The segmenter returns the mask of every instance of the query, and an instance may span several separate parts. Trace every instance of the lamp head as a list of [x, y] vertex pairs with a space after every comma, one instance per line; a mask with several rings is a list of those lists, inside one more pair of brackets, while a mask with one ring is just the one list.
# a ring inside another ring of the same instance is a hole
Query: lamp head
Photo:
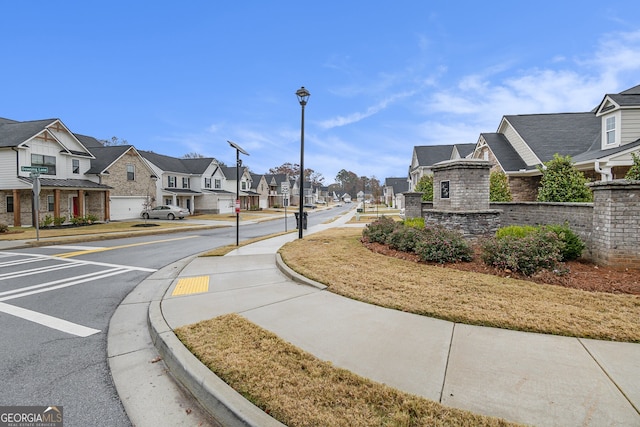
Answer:
[[309, 91], [303, 86], [298, 90], [296, 92], [298, 99], [301, 106], [305, 106], [307, 103], [308, 99], [310, 95]]

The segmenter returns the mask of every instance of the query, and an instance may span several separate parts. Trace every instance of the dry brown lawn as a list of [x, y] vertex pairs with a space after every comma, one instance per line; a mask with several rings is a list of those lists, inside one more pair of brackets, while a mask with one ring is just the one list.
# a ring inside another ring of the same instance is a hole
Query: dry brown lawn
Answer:
[[529, 281], [464, 271], [399, 259], [371, 252], [360, 243], [362, 229], [335, 228], [286, 244], [280, 251], [283, 259], [291, 268], [305, 276], [328, 286], [328, 290], [360, 301], [418, 314], [461, 323], [543, 333], [617, 341], [640, 342], [640, 297], [636, 296], [587, 291], [534, 283]]
[[[142, 227], [145, 221], [140, 220], [138, 221], [127, 221], [119, 222], [99, 223], [86, 226], [74, 227], [51, 228], [41, 227], [38, 234], [40, 238], [51, 238], [66, 237], [85, 236], [91, 234], [130, 233], [140, 233], [159, 232], [167, 230], [192, 226], [200, 226], [199, 224], [195, 224], [184, 221], [158, 221], [148, 220], [147, 224], [156, 224], [155, 226], [149, 227]], [[36, 239], [36, 231], [34, 227], [10, 227], [8, 233], [0, 233], [0, 240], [25, 240]]]
[[450, 408], [424, 398], [418, 397], [363, 378], [343, 369], [336, 368], [297, 348], [236, 314], [231, 314], [177, 329], [176, 334], [195, 355], [218, 376], [246, 398], [275, 418], [290, 427], [301, 426], [319, 427], [420, 426], [506, 426], [513, 425], [503, 420], [474, 414], [466, 411]]

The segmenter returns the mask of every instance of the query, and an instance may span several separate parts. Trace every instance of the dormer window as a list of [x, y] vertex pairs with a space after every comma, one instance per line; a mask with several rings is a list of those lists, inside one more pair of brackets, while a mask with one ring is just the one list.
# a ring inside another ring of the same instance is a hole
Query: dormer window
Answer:
[[606, 145], [611, 145], [616, 143], [616, 116], [610, 116], [605, 119], [605, 139]]

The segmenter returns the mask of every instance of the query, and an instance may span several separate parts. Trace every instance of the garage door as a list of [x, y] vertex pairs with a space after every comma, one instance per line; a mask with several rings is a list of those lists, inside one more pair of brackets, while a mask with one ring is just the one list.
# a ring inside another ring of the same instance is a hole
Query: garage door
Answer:
[[111, 220], [122, 220], [135, 218], [139, 218], [146, 198], [144, 197], [116, 197], [112, 196], [111, 199], [110, 214]]

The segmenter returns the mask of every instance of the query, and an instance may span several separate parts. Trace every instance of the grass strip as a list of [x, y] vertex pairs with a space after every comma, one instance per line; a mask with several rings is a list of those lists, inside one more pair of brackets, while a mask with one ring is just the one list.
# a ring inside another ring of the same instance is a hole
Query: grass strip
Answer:
[[328, 290], [350, 298], [385, 307], [460, 323], [567, 336], [616, 341], [640, 342], [640, 296], [591, 292], [478, 273], [466, 272], [440, 266], [428, 265], [372, 253], [360, 243], [361, 230], [350, 228], [333, 228], [286, 244], [279, 250], [284, 262], [292, 269], [305, 276], [328, 286]]
[[175, 333], [190, 351], [194, 354], [219, 377], [250, 401], [281, 422], [291, 427], [302, 426], [360, 427], [379, 426], [507, 426], [514, 425], [502, 420], [448, 407], [421, 397], [409, 394], [359, 376], [346, 370], [337, 368], [314, 357], [236, 314], [230, 314], [176, 329]]

